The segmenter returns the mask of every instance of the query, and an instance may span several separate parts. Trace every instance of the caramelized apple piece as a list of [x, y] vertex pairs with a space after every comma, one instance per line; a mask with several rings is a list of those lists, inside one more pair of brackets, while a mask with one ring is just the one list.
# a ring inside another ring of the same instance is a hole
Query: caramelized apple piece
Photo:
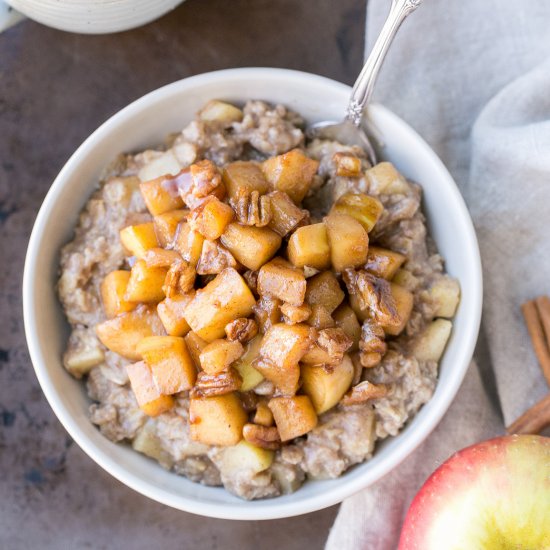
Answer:
[[103, 280], [101, 284], [100, 289], [103, 307], [107, 318], [112, 318], [121, 313], [133, 310], [137, 304], [125, 300], [124, 298], [128, 282], [130, 278], [130, 272], [120, 270], [109, 273]]
[[335, 406], [349, 389], [351, 385], [354, 374], [354, 367], [350, 358], [346, 354], [341, 362], [328, 368], [309, 365], [303, 365], [301, 371], [303, 384], [302, 389], [310, 398], [316, 413], [320, 415]]
[[370, 246], [368, 252], [367, 260], [365, 268], [366, 270], [374, 275], [388, 280], [392, 279], [397, 271], [406, 259], [403, 255], [381, 247]]
[[158, 389], [162, 394], [169, 395], [192, 389], [196, 379], [196, 369], [183, 338], [171, 336], [153, 336], [145, 338], [138, 344], [137, 349], [151, 370], [152, 375]]
[[140, 190], [146, 205], [151, 215], [156, 216], [166, 212], [179, 209], [183, 207], [183, 201], [179, 194], [177, 186], [174, 183], [174, 179], [168, 176], [162, 176], [151, 180], [140, 183]]
[[179, 226], [177, 233], [175, 244], [176, 251], [179, 251], [183, 259], [191, 265], [196, 266], [200, 258], [204, 241], [204, 237], [196, 231], [194, 231], [188, 223], [182, 222]]
[[159, 244], [164, 248], [171, 246], [174, 241], [177, 234], [178, 225], [182, 222], [184, 222], [189, 212], [188, 210], [181, 209], [167, 212], [154, 217], [153, 221], [156, 234]]
[[190, 328], [184, 316], [185, 309], [194, 296], [194, 292], [183, 295], [175, 295], [160, 302], [157, 307], [157, 311], [163, 325], [168, 335], [173, 336], [183, 336], [189, 332]]
[[320, 223], [300, 227], [293, 233], [289, 240], [288, 244], [287, 253], [290, 260], [295, 266], [300, 267], [309, 266], [321, 270], [330, 268], [330, 250], [326, 228], [325, 224]]
[[201, 368], [200, 358], [200, 354], [205, 347], [206, 347], [208, 343], [191, 330], [184, 338], [187, 348], [197, 369]]
[[274, 422], [273, 415], [266, 402], [260, 401], [257, 406], [255, 414], [253, 419], [255, 424], [264, 426], [268, 427], [272, 426]]
[[244, 354], [237, 360], [233, 366], [239, 373], [242, 378], [242, 385], [240, 389], [242, 392], [246, 392], [254, 388], [265, 379], [262, 374], [254, 368], [253, 364], [259, 356], [262, 342], [262, 336], [257, 336], [249, 342], [245, 348]]
[[223, 475], [232, 478], [243, 475], [244, 472], [247, 476], [253, 476], [269, 468], [272, 464], [275, 453], [271, 450], [261, 448], [242, 439], [237, 445], [225, 449], [223, 456], [218, 465]]
[[444, 319], [437, 319], [429, 324], [421, 335], [416, 343], [413, 351], [416, 358], [420, 361], [440, 361], [451, 333], [452, 327], [451, 321]]
[[336, 272], [341, 272], [350, 267], [355, 267], [364, 265], [367, 259], [369, 241], [368, 234], [360, 223], [354, 218], [348, 215], [335, 213], [332, 213], [323, 220], [326, 225], [331, 252], [331, 262], [333, 267]]
[[318, 304], [311, 305], [312, 312], [310, 316], [307, 321], [308, 324], [313, 327], [320, 330], [322, 329], [334, 327], [335, 326], [335, 322], [331, 315], [326, 308], [322, 305]]
[[181, 255], [177, 251], [160, 248], [153, 248], [146, 251], [143, 258], [147, 267], [163, 267], [168, 268], [174, 263], [182, 261]]
[[229, 125], [234, 122], [239, 122], [243, 119], [243, 114], [242, 110], [231, 104], [217, 100], [210, 100], [198, 113], [198, 118], [203, 121], [208, 122], [216, 122], [225, 125]]
[[236, 445], [242, 438], [242, 430], [248, 419], [241, 402], [235, 392], [211, 397], [191, 397], [190, 402], [189, 413], [190, 433], [191, 439], [209, 445], [227, 446]]
[[248, 194], [253, 191], [257, 191], [261, 195], [269, 191], [269, 184], [265, 178], [261, 169], [255, 162], [247, 161], [237, 161], [227, 164], [223, 171], [223, 178], [230, 200], [235, 199], [240, 193], [244, 192]]
[[341, 304], [333, 314], [334, 321], [338, 327], [342, 329], [345, 333], [353, 342], [350, 352], [358, 349], [359, 342], [361, 335], [361, 326], [352, 308], [346, 304]]
[[323, 306], [330, 314], [341, 304], [345, 296], [338, 281], [332, 272], [327, 271], [318, 274], [308, 279], [305, 300], [310, 306], [319, 305]]
[[439, 317], [452, 318], [456, 312], [460, 298], [460, 287], [457, 280], [446, 275], [437, 279], [430, 287], [428, 291], [430, 297], [437, 305], [433, 315]]
[[260, 267], [257, 283], [257, 290], [261, 296], [272, 296], [292, 305], [299, 306], [303, 303], [306, 290], [306, 280], [302, 271], [280, 257], [277, 257]]
[[401, 333], [405, 327], [410, 317], [413, 308], [414, 298], [413, 294], [406, 289], [394, 283], [391, 283], [391, 293], [395, 302], [397, 312], [398, 320], [396, 323], [388, 324], [383, 325], [384, 331], [388, 334], [396, 336]]
[[282, 237], [284, 237], [307, 219], [309, 218], [309, 213], [295, 205], [288, 195], [281, 191], [274, 191], [268, 194], [270, 201], [272, 217], [269, 223], [270, 228]]
[[110, 350], [128, 359], [137, 360], [141, 359], [141, 355], [137, 352], [137, 344], [145, 337], [164, 334], [164, 328], [157, 314], [153, 308], [143, 305], [139, 305], [135, 310], [121, 314], [114, 318], [100, 323], [95, 327], [96, 333], [102, 343]]
[[198, 275], [217, 274], [229, 267], [236, 268], [240, 267], [238, 263], [230, 252], [217, 242], [205, 240], [203, 244], [200, 258], [196, 268]]
[[281, 312], [283, 315], [285, 323], [290, 324], [302, 323], [308, 320], [311, 315], [312, 311], [309, 305], [303, 304], [300, 306], [296, 306], [286, 303], [284, 303], [280, 308]]
[[144, 165], [139, 171], [138, 174], [139, 179], [143, 182], [151, 180], [155, 178], [167, 175], [177, 175], [181, 170], [181, 165], [171, 149], [159, 154], [159, 151], [154, 151], [155, 157]]
[[332, 160], [336, 168], [336, 175], [343, 177], [359, 177], [361, 173], [361, 159], [352, 153], [342, 152], [338, 152], [333, 155]]
[[282, 442], [288, 441], [306, 434], [314, 428], [317, 424], [318, 419], [313, 406], [309, 397], [304, 395], [289, 397], [276, 397], [271, 399], [268, 405], [273, 414], [276, 425]]
[[174, 404], [174, 400], [171, 396], [161, 394], [154, 381], [150, 368], [143, 360], [136, 363], [128, 365], [126, 368], [131, 386], [139, 406], [145, 414], [153, 417], [163, 413], [172, 408]]
[[120, 230], [120, 236], [121, 242], [125, 249], [132, 255], [138, 258], [142, 258], [146, 251], [152, 248], [159, 246], [153, 222], [128, 226]]
[[231, 341], [224, 339], [217, 339], [210, 343], [202, 349], [199, 359], [202, 369], [208, 374], [217, 374], [227, 369], [230, 365], [241, 357], [244, 352], [243, 346], [237, 341]]
[[253, 308], [255, 318], [261, 332], [265, 333], [275, 324], [281, 321], [281, 314], [280, 310], [281, 304], [281, 300], [269, 296], [261, 297]]
[[350, 216], [357, 220], [363, 227], [367, 233], [371, 231], [375, 225], [383, 211], [384, 207], [380, 201], [374, 197], [361, 193], [350, 192], [341, 196], [333, 206], [331, 212]]
[[377, 194], [406, 194], [409, 189], [409, 185], [404, 178], [395, 168], [390, 162], [382, 162], [366, 171], [366, 177], [369, 182], [371, 191]]
[[416, 277], [409, 271], [402, 268], [398, 269], [392, 280], [392, 282], [396, 283], [410, 291], [413, 292], [418, 288], [419, 284], [419, 279]]
[[221, 242], [232, 254], [237, 260], [247, 268], [251, 270], [257, 270], [274, 256], [281, 244], [281, 237], [276, 233], [266, 227], [244, 226], [237, 223], [229, 223], [221, 237]]
[[128, 301], [148, 303], [157, 303], [164, 299], [165, 295], [163, 288], [167, 272], [167, 268], [153, 267], [148, 267], [144, 260], [138, 260], [132, 268], [126, 291], [125, 298]]
[[243, 279], [235, 269], [229, 268], [223, 271], [212, 281], [202, 289], [197, 291], [195, 296], [185, 309], [185, 318], [192, 330], [200, 337], [209, 342], [222, 337], [225, 332], [225, 327], [228, 322], [236, 318], [249, 316], [255, 303], [254, 297]]
[[313, 178], [317, 171], [320, 162], [309, 158], [299, 149], [295, 149], [287, 153], [267, 159], [262, 165], [262, 170], [266, 178], [273, 188], [287, 193], [292, 200], [297, 204], [301, 202], [307, 194], [311, 185]]
[[199, 233], [207, 239], [212, 240], [218, 239], [222, 234], [227, 226], [232, 220], [234, 216], [234, 212], [230, 206], [222, 202], [217, 198], [213, 196], [208, 196], [201, 204], [192, 210], [188, 218], [188, 222], [191, 228]]

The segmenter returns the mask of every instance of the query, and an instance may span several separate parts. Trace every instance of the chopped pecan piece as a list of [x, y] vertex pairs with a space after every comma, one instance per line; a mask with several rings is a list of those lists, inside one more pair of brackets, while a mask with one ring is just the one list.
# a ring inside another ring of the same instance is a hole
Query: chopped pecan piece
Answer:
[[310, 317], [312, 311], [309, 305], [303, 304], [300, 306], [296, 306], [286, 303], [284, 303], [280, 308], [281, 311], [284, 317], [284, 321], [289, 324], [294, 324], [304, 322]]
[[363, 366], [361, 362], [359, 353], [353, 353], [351, 357], [354, 369], [354, 373], [351, 386], [355, 386], [360, 382], [363, 371]]
[[400, 320], [395, 300], [392, 295], [390, 283], [365, 271], [356, 271], [347, 268], [342, 276], [350, 294], [356, 294], [359, 298], [360, 304], [362, 308], [367, 308], [372, 319], [381, 325], [394, 326], [399, 324]]
[[255, 411], [257, 407], [259, 398], [253, 391], [249, 391], [245, 392], [240, 393], [241, 400], [244, 410], [248, 413]]
[[259, 447], [270, 450], [275, 450], [279, 448], [281, 442], [277, 427], [269, 427], [248, 423], [243, 428], [243, 437], [248, 442]]
[[255, 320], [244, 318], [239, 318], [232, 321], [225, 326], [225, 330], [228, 340], [232, 341], [237, 340], [243, 344], [253, 339], [258, 334], [258, 326]]
[[388, 391], [387, 386], [380, 384], [379, 386], [368, 381], [364, 381], [351, 388], [349, 392], [345, 394], [341, 401], [341, 405], [351, 405], [365, 402], [369, 400], [383, 397], [387, 395]]
[[237, 220], [244, 225], [260, 227], [264, 227], [269, 224], [272, 218], [272, 211], [270, 197], [266, 195], [260, 195], [258, 190], [251, 190], [244, 188], [240, 188], [235, 196], [230, 202], [236, 214]]
[[163, 290], [167, 298], [170, 298], [177, 294], [186, 294], [192, 290], [196, 275], [195, 269], [188, 263], [183, 260], [173, 263], [167, 273]]
[[251, 290], [255, 295], [258, 295], [257, 288], [258, 271], [257, 271], [248, 270], [243, 273], [243, 277]]
[[359, 352], [359, 357], [361, 365], [365, 368], [371, 368], [377, 366], [381, 362], [383, 355], [379, 353], [375, 353], [363, 352]]
[[362, 326], [362, 335], [359, 343], [361, 364], [366, 368], [370, 368], [379, 364], [387, 350], [387, 345], [384, 340], [385, 336], [383, 328], [371, 320], [367, 319]]
[[353, 345], [353, 341], [349, 338], [341, 328], [327, 328], [318, 331], [317, 343], [330, 357], [334, 363], [341, 361], [345, 352]]
[[242, 384], [242, 378], [236, 369], [231, 367], [227, 370], [215, 375], [210, 375], [203, 371], [198, 373], [196, 383], [191, 392], [191, 397], [205, 397], [221, 395], [239, 390]]
[[146, 251], [143, 258], [148, 267], [169, 267], [174, 263], [183, 261], [182, 260], [181, 256], [177, 251], [173, 250], [168, 250], [161, 248], [153, 248]]
[[230, 252], [220, 244], [213, 241], [205, 240], [202, 247], [202, 250], [196, 270], [199, 275], [217, 274], [229, 267], [236, 268], [238, 267], [238, 263]]

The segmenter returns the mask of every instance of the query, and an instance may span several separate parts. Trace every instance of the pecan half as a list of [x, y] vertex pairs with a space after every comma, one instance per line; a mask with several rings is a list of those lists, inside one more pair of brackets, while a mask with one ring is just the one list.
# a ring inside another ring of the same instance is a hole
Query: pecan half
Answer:
[[368, 381], [364, 381], [351, 388], [349, 392], [345, 394], [341, 401], [341, 405], [351, 405], [365, 402], [369, 400], [383, 397], [387, 395], [389, 389], [384, 385], [377, 385]]
[[203, 371], [198, 374], [195, 386], [191, 391], [191, 397], [205, 397], [221, 395], [239, 390], [242, 384], [242, 378], [236, 369], [231, 367], [227, 370], [215, 375], [210, 375]]
[[167, 273], [163, 289], [165, 295], [169, 298], [177, 294], [185, 294], [192, 290], [195, 281], [196, 273], [194, 268], [188, 263], [183, 260], [173, 263]]
[[276, 427], [268, 427], [249, 423], [244, 425], [243, 430], [243, 438], [248, 442], [259, 447], [270, 450], [275, 450], [279, 448], [281, 443], [279, 434]]
[[355, 271], [352, 269], [346, 269], [342, 276], [350, 294], [356, 294], [359, 298], [360, 304], [362, 308], [367, 308], [373, 320], [382, 325], [387, 325], [394, 326], [399, 324], [400, 320], [395, 301], [391, 292], [391, 287], [389, 282], [364, 271]]
[[217, 274], [229, 267], [236, 268], [238, 264], [234, 257], [227, 249], [217, 242], [205, 240], [203, 244], [200, 258], [198, 262], [196, 270], [199, 275]]
[[239, 318], [232, 321], [225, 326], [225, 330], [228, 340], [233, 341], [237, 340], [243, 344], [253, 339], [258, 334], [258, 326], [255, 320], [244, 318]]
[[236, 214], [237, 220], [244, 225], [262, 227], [268, 225], [272, 218], [272, 210], [269, 196], [265, 195], [260, 195], [257, 190], [251, 191], [240, 187], [235, 197], [230, 202]]

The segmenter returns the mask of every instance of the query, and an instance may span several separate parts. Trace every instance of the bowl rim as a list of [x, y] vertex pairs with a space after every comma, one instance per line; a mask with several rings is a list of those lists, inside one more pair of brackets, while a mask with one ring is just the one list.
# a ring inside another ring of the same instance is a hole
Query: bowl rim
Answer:
[[232, 505], [228, 503], [201, 502], [198, 498], [182, 494], [175, 496], [133, 474], [96, 447], [82, 431], [77, 420], [70, 415], [61, 401], [50, 377], [37, 335], [37, 319], [34, 314], [36, 261], [41, 234], [50, 221], [49, 213], [71, 174], [99, 140], [109, 135], [112, 127], [123, 123], [151, 103], [209, 82], [221, 82], [226, 79], [248, 81], [263, 78], [318, 84], [340, 92], [350, 90], [349, 86], [322, 76], [295, 70], [259, 67], [249, 67], [208, 72], [179, 80], [152, 91], [131, 103], [101, 124], [74, 152], [58, 174], [45, 197], [35, 221], [29, 241], [25, 262], [22, 287], [24, 326], [30, 357], [42, 390], [57, 417], [72, 438], [87, 455], [111, 475], [135, 491], [156, 501], [180, 510], [204, 516], [223, 519], [260, 520], [291, 517], [319, 510], [338, 503], [380, 479], [398, 465], [420, 445], [439, 423], [455, 396], [467, 371], [478, 336], [482, 306], [482, 275], [480, 254], [474, 227], [465, 203], [452, 177], [437, 155], [409, 125], [382, 105], [374, 104], [370, 108], [399, 124], [432, 159], [446, 179], [464, 229], [462, 241], [471, 254], [472, 293], [469, 300], [473, 305], [469, 322], [463, 327], [461, 340], [462, 344], [456, 363], [462, 368], [456, 367], [446, 385], [441, 388], [437, 402], [413, 434], [404, 429], [396, 449], [377, 469], [364, 472], [359, 483], [357, 479], [346, 479], [345, 474], [322, 495], [313, 495], [295, 502], [278, 503], [275, 497], [262, 507]]

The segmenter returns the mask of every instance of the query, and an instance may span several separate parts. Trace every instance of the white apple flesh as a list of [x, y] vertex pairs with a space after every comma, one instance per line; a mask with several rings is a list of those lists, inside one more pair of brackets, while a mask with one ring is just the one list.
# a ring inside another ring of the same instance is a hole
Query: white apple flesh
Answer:
[[399, 550], [550, 550], [550, 438], [526, 435], [514, 435], [497, 438], [474, 445], [455, 454], [433, 473], [413, 500], [406, 517], [400, 537]]

